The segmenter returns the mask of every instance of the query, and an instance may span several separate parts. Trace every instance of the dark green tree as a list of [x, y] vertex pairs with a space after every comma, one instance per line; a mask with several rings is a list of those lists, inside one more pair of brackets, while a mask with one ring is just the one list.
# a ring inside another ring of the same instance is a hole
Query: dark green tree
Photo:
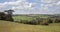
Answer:
[[5, 19], [9, 21], [14, 21], [12, 17], [12, 15], [14, 11], [15, 10], [13, 10], [9, 9], [11, 10], [6, 10], [4, 11], [8, 13], [4, 16], [7, 18]]

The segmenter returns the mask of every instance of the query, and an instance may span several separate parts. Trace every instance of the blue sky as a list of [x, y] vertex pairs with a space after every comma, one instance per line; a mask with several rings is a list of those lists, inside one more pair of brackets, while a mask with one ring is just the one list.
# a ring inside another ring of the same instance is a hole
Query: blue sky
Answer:
[[14, 14], [60, 14], [60, 0], [0, 0], [0, 11], [3, 11], [9, 9], [13, 9], [15, 11]]
[[13, 1], [15, 0], [0, 0], [0, 3], [7, 2]]

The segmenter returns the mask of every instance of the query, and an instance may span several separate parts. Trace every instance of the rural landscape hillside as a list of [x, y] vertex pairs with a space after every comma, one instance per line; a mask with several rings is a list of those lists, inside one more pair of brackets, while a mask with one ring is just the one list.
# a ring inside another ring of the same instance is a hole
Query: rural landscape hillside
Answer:
[[0, 0], [0, 32], [60, 32], [60, 0]]
[[0, 32], [60, 32], [60, 23], [53, 23], [48, 26], [38, 25], [31, 25], [18, 23], [8, 21], [4, 21], [0, 20]]
[[58, 15], [48, 15], [46, 14], [47, 15], [43, 14], [45, 15], [40, 14], [42, 15], [38, 14], [34, 14], [24, 15], [14, 15], [12, 16], [11, 14], [7, 14], [3, 12], [0, 12], [0, 32], [60, 32], [60, 16]]

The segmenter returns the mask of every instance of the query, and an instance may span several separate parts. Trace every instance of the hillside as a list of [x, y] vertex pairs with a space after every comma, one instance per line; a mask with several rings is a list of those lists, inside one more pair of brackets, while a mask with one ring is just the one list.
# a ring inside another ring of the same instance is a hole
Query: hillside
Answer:
[[55, 23], [51, 24], [48, 26], [36, 25], [30, 25], [17, 23], [6, 21], [1, 21], [0, 19], [0, 32], [60, 32], [60, 23]]

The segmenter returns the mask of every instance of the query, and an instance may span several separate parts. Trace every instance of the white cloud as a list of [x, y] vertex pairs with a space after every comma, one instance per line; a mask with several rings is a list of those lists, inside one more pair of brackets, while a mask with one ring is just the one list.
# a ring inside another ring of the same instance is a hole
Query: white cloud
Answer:
[[40, 11], [44, 12], [43, 11], [46, 13], [51, 14], [59, 14], [60, 10], [60, 0], [41, 0], [42, 4], [41, 5]]
[[48, 3], [54, 3], [58, 1], [59, 0], [40, 0], [41, 2]]
[[[4, 8], [7, 9], [5, 8], [10, 9], [10, 8], [16, 10], [17, 9], [18, 10], [23, 9], [21, 10], [29, 9], [34, 8], [32, 7], [36, 4], [34, 3], [30, 3], [25, 1], [27, 0], [17, 0], [13, 2], [8, 2], [0, 3], [0, 8]], [[11, 6], [8, 8], [6, 7]]]
[[0, 8], [5, 7], [5, 4], [1, 3], [0, 4]]
[[58, 1], [57, 5], [60, 5], [60, 1]]
[[[4, 2], [4, 3], [0, 3], [0, 10], [3, 9], [5, 10], [5, 9], [14, 9], [18, 13], [20, 11], [20, 13], [39, 13], [40, 14], [40, 13], [50, 13], [51, 14], [51, 13], [57, 13], [60, 12], [59, 10], [60, 10], [60, 0], [36, 0], [37, 2], [36, 3], [34, 2], [34, 3], [27, 2], [27, 0], [16, 0], [16, 1], [12, 1], [12, 2]], [[37, 5], [37, 6], [41, 4], [40, 8], [36, 8], [36, 6], [35, 5]], [[37, 2], [39, 2], [38, 5], [37, 5]], [[40, 2], [39, 1], [40, 1]], [[39, 3], [40, 3], [40, 4]], [[17, 11], [18, 11], [18, 12]], [[55, 11], [56, 11], [56, 12]]]

